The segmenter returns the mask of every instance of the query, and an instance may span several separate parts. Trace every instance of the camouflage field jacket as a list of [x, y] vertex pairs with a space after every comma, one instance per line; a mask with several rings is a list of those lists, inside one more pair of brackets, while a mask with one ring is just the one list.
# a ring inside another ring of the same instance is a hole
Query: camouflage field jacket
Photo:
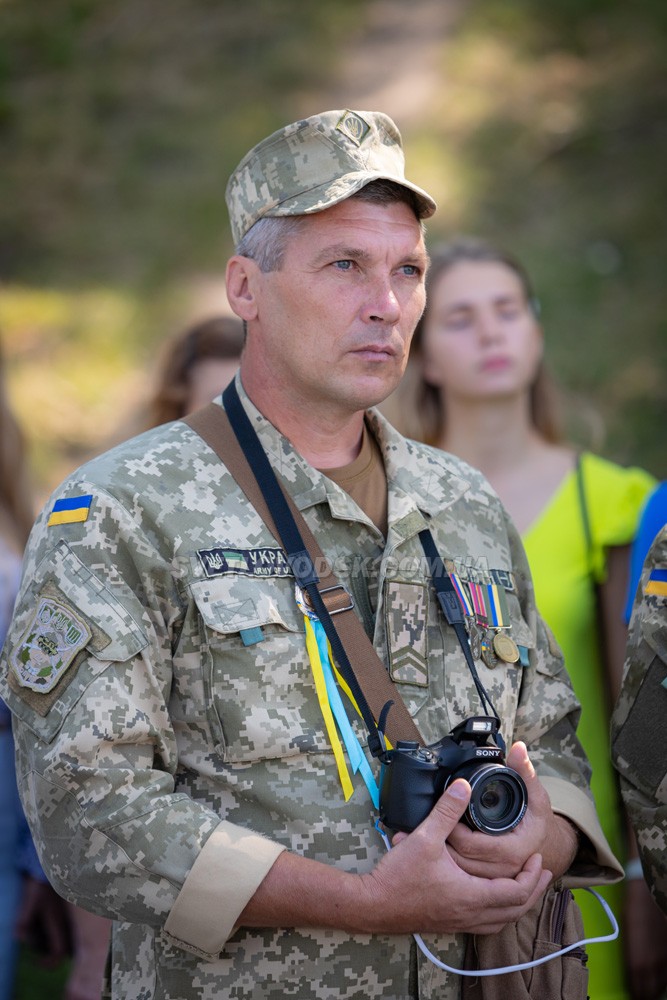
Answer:
[[[282, 849], [356, 872], [370, 871], [383, 851], [368, 793], [361, 781], [346, 804], [316, 697], [294, 585], [282, 551], [221, 462], [192, 430], [178, 421], [135, 438], [82, 467], [54, 493], [36, 523], [27, 551], [22, 589], [3, 656], [2, 691], [15, 716], [19, 775], [24, 803], [44, 867], [57, 890], [85, 908], [114, 917], [112, 996], [137, 1000], [319, 998], [457, 998], [461, 981], [416, 958], [412, 938], [297, 929], [263, 930], [236, 928], [237, 918]], [[574, 863], [571, 885], [616, 879], [616, 867], [599, 827], [588, 789], [588, 765], [574, 732], [579, 710], [557, 647], [537, 614], [522, 544], [495, 495], [479, 474], [444, 453], [404, 440], [373, 410], [367, 418], [383, 452], [388, 482], [388, 534], [386, 540], [344, 491], [307, 464], [250, 403], [237, 379], [242, 400], [278, 473], [308, 521], [337, 576], [353, 593], [358, 611], [426, 741], [433, 742], [481, 707], [461, 647], [437, 608], [417, 535], [428, 523], [440, 553], [463, 579], [494, 582], [505, 590], [514, 638], [526, 664], [478, 665], [508, 740], [524, 739], [555, 808], [582, 828], [594, 850]], [[458, 966], [465, 942], [461, 936], [427, 939], [445, 963]]]
[[636, 834], [645, 876], [658, 903], [667, 915], [667, 743], [664, 738], [664, 726], [667, 721], [667, 524], [655, 539], [646, 559], [631, 619], [622, 687], [612, 718], [612, 758], [620, 775], [622, 795]]

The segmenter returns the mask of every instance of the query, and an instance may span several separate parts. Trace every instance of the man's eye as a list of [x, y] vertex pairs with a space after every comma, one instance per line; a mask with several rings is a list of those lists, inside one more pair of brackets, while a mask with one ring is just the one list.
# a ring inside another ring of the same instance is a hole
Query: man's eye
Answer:
[[333, 261], [333, 266], [340, 270], [347, 271], [351, 270], [353, 266], [354, 262], [349, 259], [345, 259], [341, 260]]
[[402, 265], [401, 270], [406, 276], [410, 277], [419, 276], [420, 272], [420, 268], [416, 265]]

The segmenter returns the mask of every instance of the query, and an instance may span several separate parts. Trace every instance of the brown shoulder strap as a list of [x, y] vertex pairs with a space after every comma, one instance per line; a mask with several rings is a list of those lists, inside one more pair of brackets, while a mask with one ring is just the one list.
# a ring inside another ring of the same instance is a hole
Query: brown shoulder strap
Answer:
[[[356, 678], [376, 721], [389, 700], [394, 703], [388, 714], [385, 727], [387, 738], [394, 747], [398, 740], [415, 740], [422, 745], [423, 740], [401, 696], [376, 652], [353, 608], [350, 596], [334, 576], [326, 559], [302, 515], [289, 494], [280, 484], [309, 554], [317, 570], [319, 578], [318, 588], [351, 664]], [[185, 422], [207, 443], [223, 462], [276, 539], [280, 537], [270, 512], [250, 466], [222, 407], [213, 403], [183, 418]]]

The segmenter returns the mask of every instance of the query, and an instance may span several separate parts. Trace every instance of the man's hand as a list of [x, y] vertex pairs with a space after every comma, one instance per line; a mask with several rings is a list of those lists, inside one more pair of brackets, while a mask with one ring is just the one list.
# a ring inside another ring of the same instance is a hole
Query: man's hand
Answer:
[[357, 875], [286, 852], [280, 855], [248, 903], [239, 920], [244, 926], [291, 926], [332, 927], [352, 933], [478, 932], [494, 933], [510, 922], [518, 920], [542, 895], [551, 879], [551, 871], [543, 869], [539, 854], [528, 857], [513, 874], [493, 879], [474, 877], [459, 866], [447, 842], [469, 803], [470, 787], [466, 781], [456, 780], [443, 794], [429, 815], [412, 833], [397, 835], [394, 846], [369, 874]]
[[[551, 878], [551, 872], [544, 869], [538, 852], [526, 856], [518, 866], [497, 865], [498, 875], [480, 877], [463, 869], [450, 845], [454, 831], [462, 827], [459, 821], [469, 802], [470, 787], [466, 781], [456, 780], [443, 794], [427, 818], [410, 835], [400, 834], [395, 837], [393, 849], [379, 864], [368, 880], [385, 900], [381, 905], [386, 909], [390, 900], [399, 904], [399, 912], [395, 914], [393, 927], [381, 927], [386, 931], [397, 930], [410, 931], [495, 933], [530, 909], [545, 890]], [[487, 840], [499, 839], [480, 834]]]
[[463, 824], [458, 824], [451, 833], [448, 843], [452, 856], [458, 865], [470, 875], [487, 878], [515, 877], [524, 867], [529, 858], [536, 853], [540, 854], [544, 865], [557, 878], [569, 868], [577, 852], [578, 840], [576, 830], [565, 818], [553, 813], [548, 795], [530, 762], [525, 744], [520, 742], [513, 745], [507, 758], [507, 765], [518, 772], [526, 784], [528, 795], [528, 807], [522, 821], [510, 832], [496, 837], [472, 830]]

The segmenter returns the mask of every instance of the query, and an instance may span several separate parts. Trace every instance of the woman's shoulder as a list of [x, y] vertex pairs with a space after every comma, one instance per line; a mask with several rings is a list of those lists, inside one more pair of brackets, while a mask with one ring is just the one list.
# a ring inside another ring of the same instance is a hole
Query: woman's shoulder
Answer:
[[657, 486], [657, 480], [651, 473], [637, 466], [624, 466], [591, 452], [584, 452], [580, 457], [580, 466], [587, 486], [599, 492], [613, 491], [623, 493], [641, 494], [643, 500]]
[[635, 466], [623, 466], [593, 453], [587, 452], [582, 455], [579, 465], [580, 486], [588, 508], [595, 535], [604, 545], [624, 545], [631, 542], [636, 532], [639, 517], [647, 498], [654, 489], [657, 481], [648, 471]]

